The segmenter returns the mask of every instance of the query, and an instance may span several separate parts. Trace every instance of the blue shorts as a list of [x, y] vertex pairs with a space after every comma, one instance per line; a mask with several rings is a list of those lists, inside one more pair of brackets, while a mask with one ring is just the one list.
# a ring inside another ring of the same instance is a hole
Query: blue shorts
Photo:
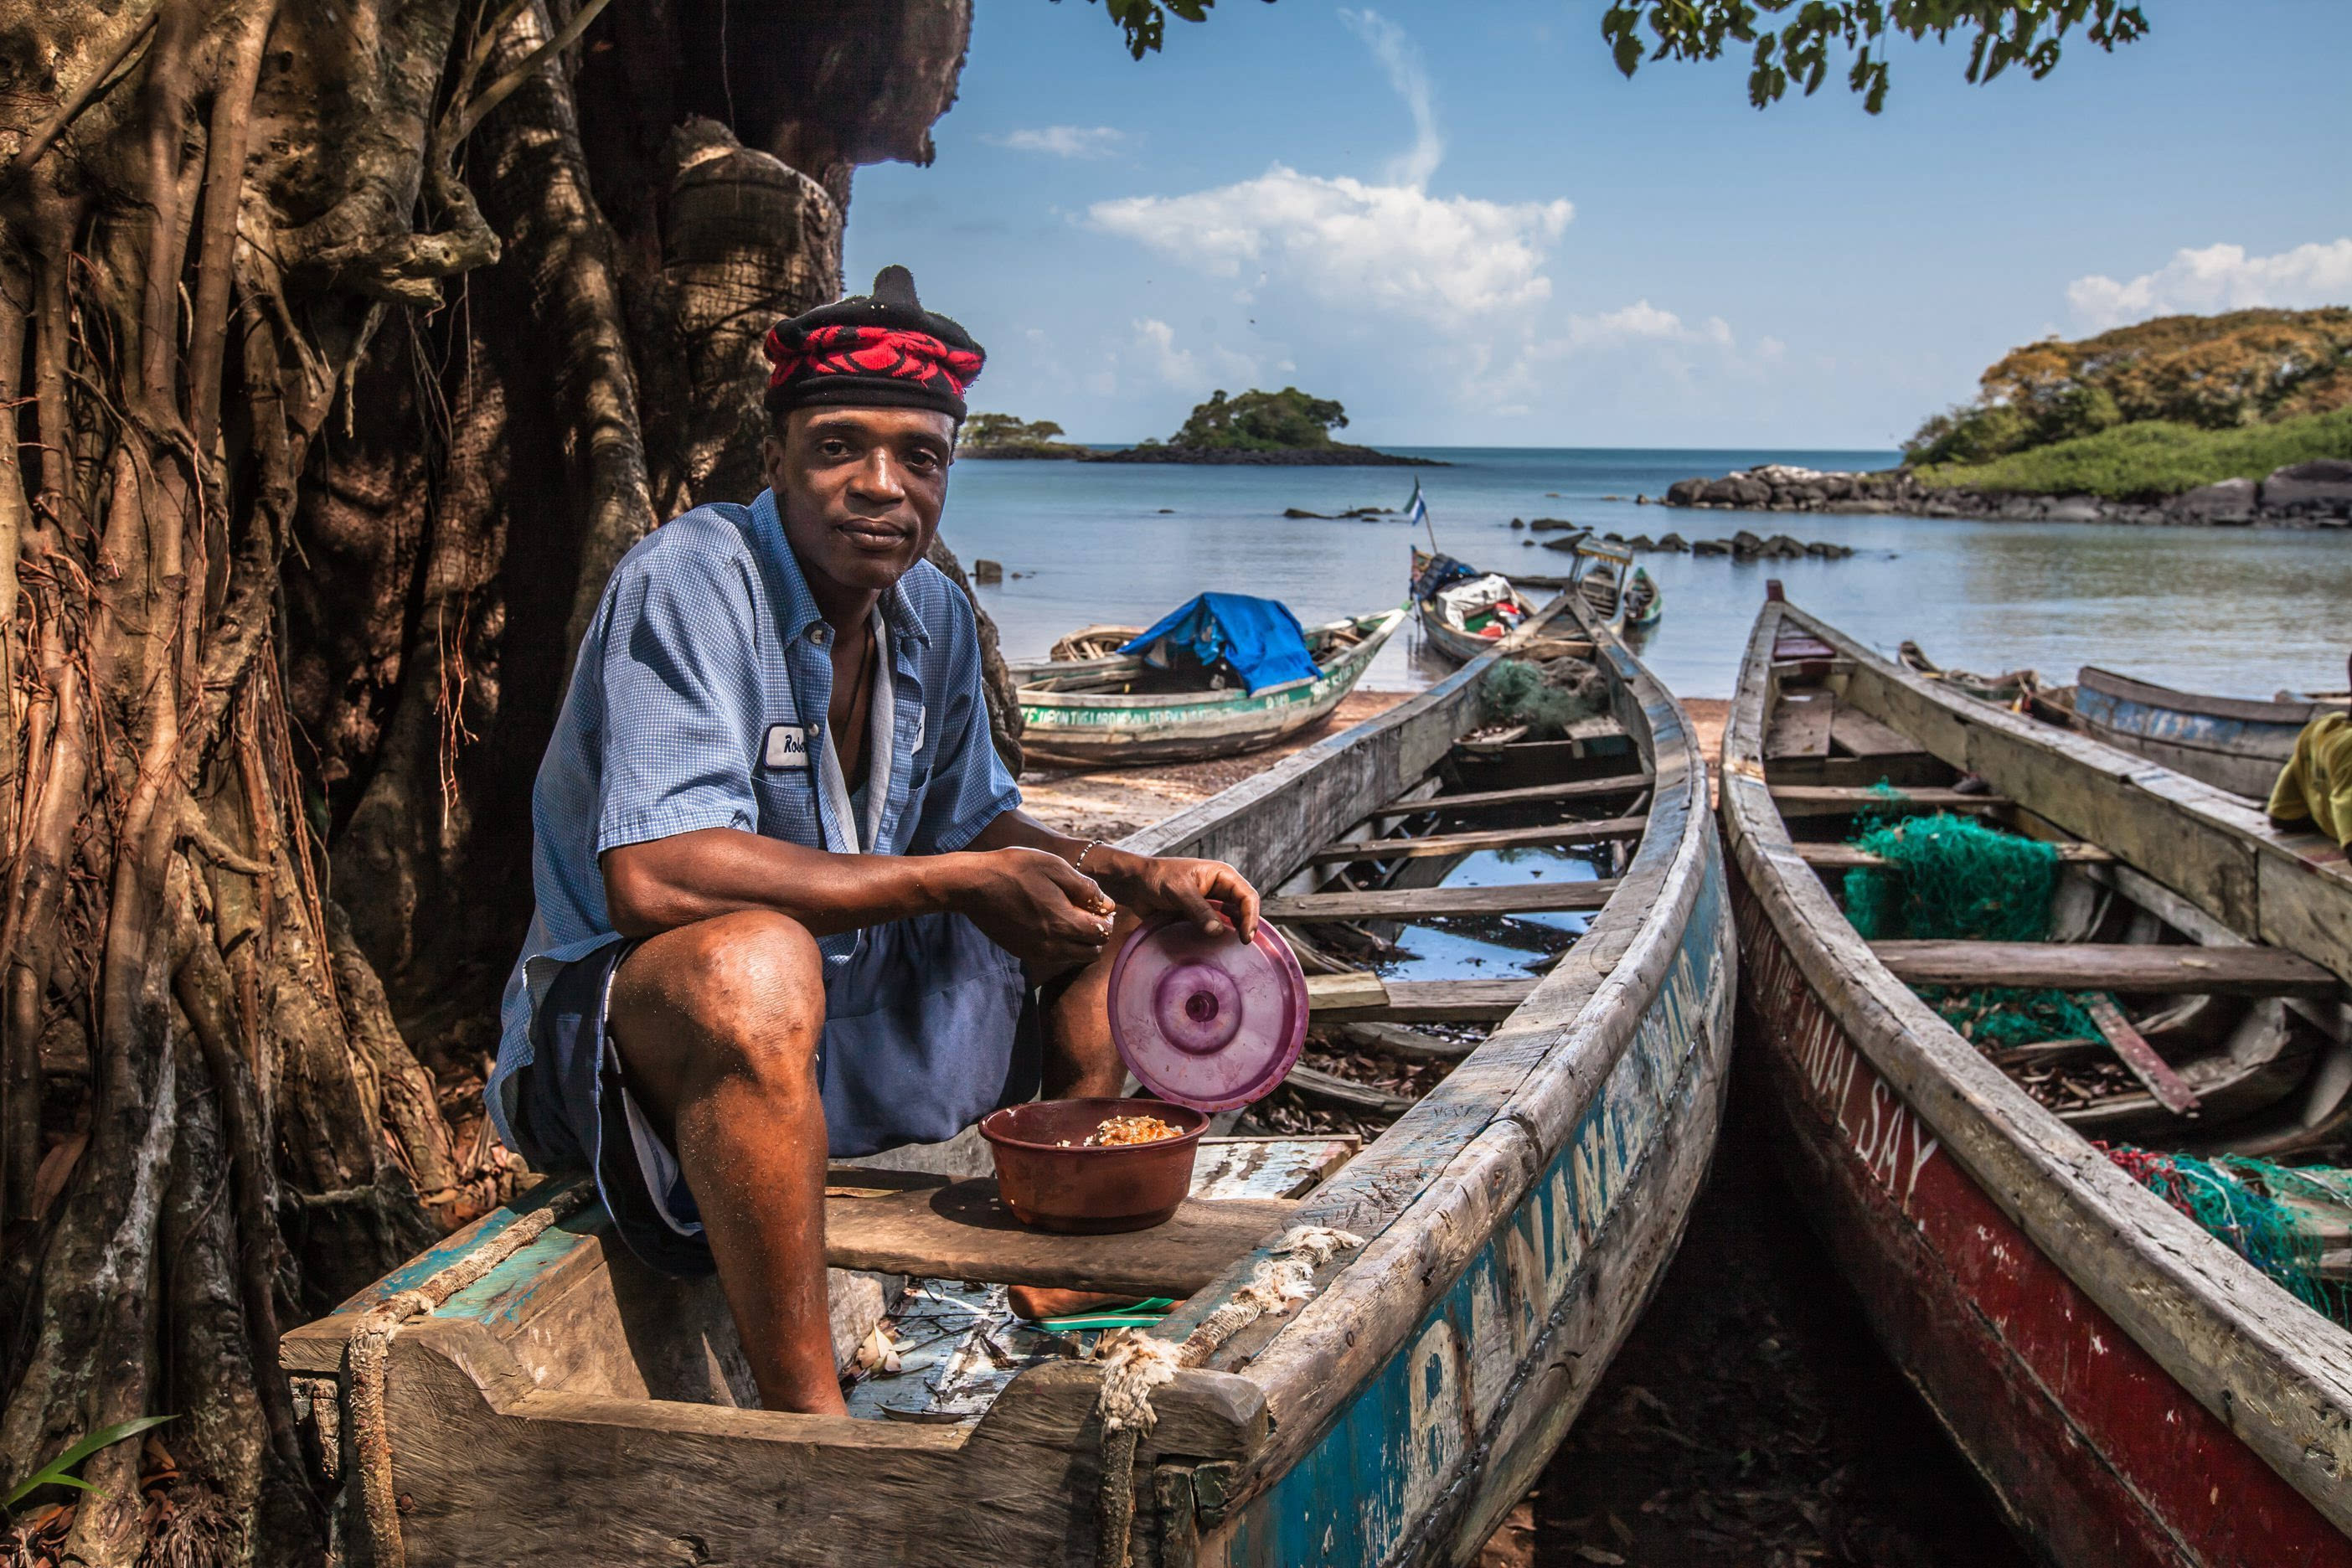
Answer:
[[[1037, 1004], [1019, 963], [961, 916], [942, 913], [869, 928], [846, 961], [826, 966], [827, 1015], [818, 1063], [830, 1157], [845, 1158], [950, 1138], [993, 1109], [1034, 1099], [1041, 1084], [1042, 1040]], [[532, 1016], [532, 1058], [519, 1074], [513, 1130], [520, 1153], [536, 1170], [591, 1170], [618, 1233], [640, 1258], [667, 1274], [706, 1276], [715, 1268], [694, 1200], [670, 1148], [653, 1130], [628, 1089], [604, 1024], [612, 976], [635, 943], [623, 938], [561, 967]]]

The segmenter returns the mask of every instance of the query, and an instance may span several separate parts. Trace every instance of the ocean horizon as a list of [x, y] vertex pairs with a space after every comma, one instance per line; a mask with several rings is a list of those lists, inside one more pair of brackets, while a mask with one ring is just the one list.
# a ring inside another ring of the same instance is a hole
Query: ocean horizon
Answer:
[[[1332, 513], [1360, 506], [1402, 507], [1420, 484], [1438, 547], [1482, 569], [1557, 575], [1570, 559], [1511, 521], [1555, 518], [1622, 536], [1727, 537], [1742, 528], [1852, 546], [1851, 559], [1740, 563], [1664, 552], [1638, 557], [1665, 595], [1665, 617], [1639, 650], [1656, 673], [1682, 696], [1727, 698], [1766, 579], [1781, 578], [1791, 599], [1886, 651], [1912, 637], [1941, 662], [1979, 668], [2038, 668], [2049, 679], [2071, 681], [2078, 666], [2094, 662], [2189, 689], [2248, 696], [2340, 682], [2347, 648], [2342, 606], [2352, 593], [2352, 544], [2337, 531], [2173, 528], [1688, 510], [1636, 503], [1685, 477], [1713, 477], [1769, 460], [1822, 468], [1887, 468], [1900, 457], [1893, 448], [1388, 447], [1381, 450], [1447, 460], [1449, 468], [1129, 464], [963, 458], [953, 466], [941, 533], [961, 559], [1000, 562], [1006, 580], [977, 590], [1012, 658], [1041, 658], [1058, 637], [1088, 623], [1146, 625], [1199, 591], [1234, 591], [1283, 600], [1308, 626], [1402, 603], [1412, 549], [1430, 541], [1397, 515], [1333, 521], [1284, 517], [1286, 508]], [[1370, 689], [1417, 689], [1451, 669], [1408, 633], [1392, 640], [1364, 679]]]

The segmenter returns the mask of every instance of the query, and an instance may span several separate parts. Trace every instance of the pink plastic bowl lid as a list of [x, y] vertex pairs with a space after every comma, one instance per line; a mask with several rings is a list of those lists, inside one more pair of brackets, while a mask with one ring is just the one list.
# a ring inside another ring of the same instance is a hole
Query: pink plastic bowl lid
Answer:
[[1208, 1112], [1252, 1104], [1277, 1086], [1298, 1059], [1307, 1029], [1309, 1004], [1303, 972], [1286, 942], [1262, 921], [1253, 943], [1244, 944], [1231, 932], [1210, 937], [1190, 921], [1163, 916], [1131, 933], [1114, 963], [1109, 984], [1109, 1015], [1113, 1041], [1123, 1061], [1145, 1087], [1163, 1100]]

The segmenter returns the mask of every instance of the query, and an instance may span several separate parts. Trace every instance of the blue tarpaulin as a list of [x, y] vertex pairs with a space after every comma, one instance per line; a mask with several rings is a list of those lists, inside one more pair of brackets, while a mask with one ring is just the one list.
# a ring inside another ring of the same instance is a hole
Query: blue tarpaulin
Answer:
[[1120, 653], [1141, 655], [1154, 668], [1171, 668], [1175, 654], [1186, 651], [1205, 667], [1223, 658], [1246, 683], [1250, 692], [1320, 673], [1309, 653], [1302, 627], [1288, 607], [1277, 601], [1234, 594], [1206, 593], [1195, 597], [1119, 649]]

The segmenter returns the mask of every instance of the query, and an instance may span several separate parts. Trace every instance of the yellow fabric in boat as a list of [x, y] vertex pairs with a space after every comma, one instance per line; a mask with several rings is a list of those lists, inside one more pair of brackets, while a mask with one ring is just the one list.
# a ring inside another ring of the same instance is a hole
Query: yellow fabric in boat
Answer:
[[2266, 808], [2273, 817], [2290, 822], [2310, 821], [2315, 829], [2342, 846], [2352, 847], [2352, 715], [2331, 712], [2315, 719], [2302, 731], [2290, 761], [2281, 772]]

